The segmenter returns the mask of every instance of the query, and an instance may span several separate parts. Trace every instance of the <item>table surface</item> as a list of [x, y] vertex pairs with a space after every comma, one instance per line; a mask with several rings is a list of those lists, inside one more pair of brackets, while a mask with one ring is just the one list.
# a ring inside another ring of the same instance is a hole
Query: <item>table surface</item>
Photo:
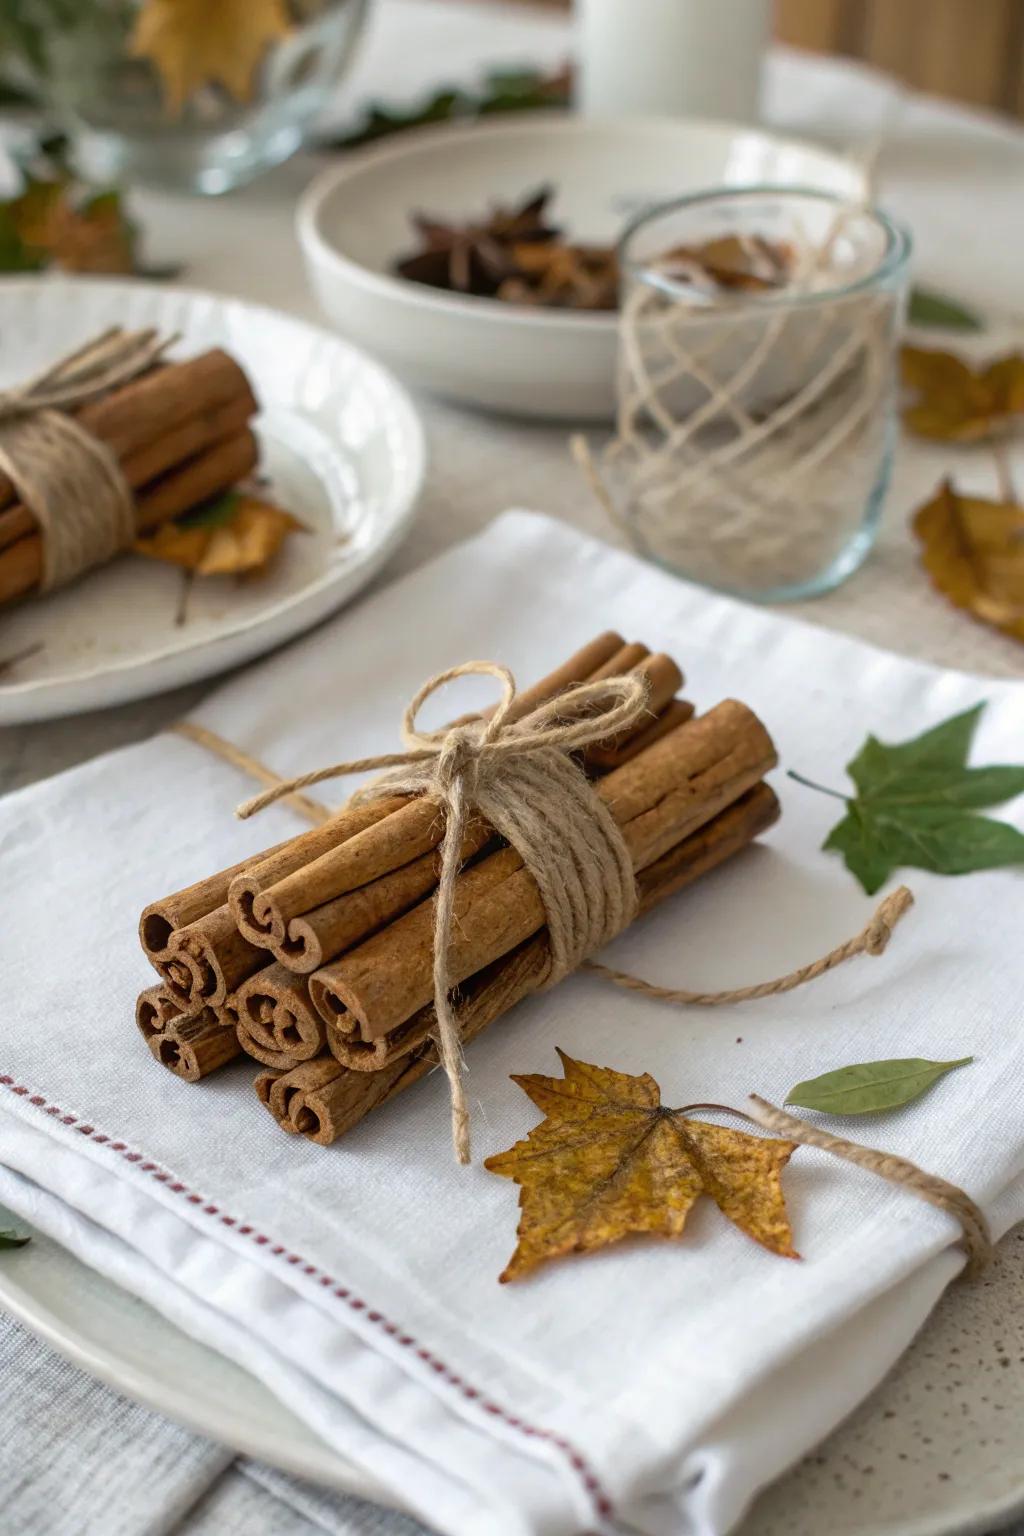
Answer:
[[[897, 85], [856, 65], [777, 51], [767, 69], [765, 116], [770, 127], [840, 145], [854, 145], [882, 129], [885, 137], [878, 169], [879, 200], [914, 230], [918, 279], [1010, 317], [1021, 309], [1019, 265], [1024, 223], [1024, 133], [1007, 122], [903, 92]], [[617, 541], [569, 458], [566, 429], [479, 415], [422, 397], [417, 400], [429, 434], [430, 466], [417, 524], [381, 580], [389, 580], [477, 530], [508, 505], [528, 506], [557, 515], [598, 536]], [[250, 298], [315, 320], [315, 304], [306, 290], [292, 220], [296, 197], [324, 160], [308, 153], [229, 198], [207, 202], [142, 191], [135, 198], [153, 260], [184, 263], [186, 284]], [[370, 98], [408, 99], [445, 81], [472, 79], [482, 67], [502, 62], [558, 66], [569, 49], [568, 24], [562, 16], [516, 6], [475, 8], [461, 0], [380, 0], [358, 66], [332, 109], [332, 118], [342, 123]], [[877, 549], [862, 570], [834, 594], [789, 607], [796, 616], [923, 659], [991, 676], [1020, 676], [1024, 654], [1020, 647], [962, 616], [931, 591], [918, 565], [906, 518], [921, 476], [912, 450], [903, 449]], [[109, 749], [146, 737], [193, 707], [213, 684], [205, 683], [122, 707], [70, 719], [0, 731], [0, 793], [24, 785]], [[986, 1288], [990, 1316], [1010, 1312], [1020, 1265], [1004, 1265]], [[995, 468], [978, 454], [964, 467], [968, 485], [994, 492]], [[760, 1530], [786, 1525], [785, 1502], [768, 1506]], [[826, 1457], [822, 1479], [836, 1472]], [[956, 1318], [956, 1296], [944, 1303]]]

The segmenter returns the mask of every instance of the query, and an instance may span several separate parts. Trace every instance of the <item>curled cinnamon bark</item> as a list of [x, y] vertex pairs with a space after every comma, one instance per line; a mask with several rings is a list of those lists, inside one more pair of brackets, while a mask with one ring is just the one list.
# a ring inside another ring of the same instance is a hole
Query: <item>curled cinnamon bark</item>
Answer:
[[237, 1038], [243, 1050], [268, 1067], [290, 1068], [321, 1054], [325, 1046], [325, 1025], [310, 1002], [307, 983], [278, 964], [272, 964], [259, 971], [239, 988], [233, 999], [237, 1020]]
[[196, 1082], [237, 1057], [241, 1050], [232, 1027], [228, 1026], [210, 1009], [190, 1018], [180, 1014], [173, 1000], [164, 988], [155, 986], [141, 992], [136, 1005], [136, 1023], [155, 1060], [185, 1081]]

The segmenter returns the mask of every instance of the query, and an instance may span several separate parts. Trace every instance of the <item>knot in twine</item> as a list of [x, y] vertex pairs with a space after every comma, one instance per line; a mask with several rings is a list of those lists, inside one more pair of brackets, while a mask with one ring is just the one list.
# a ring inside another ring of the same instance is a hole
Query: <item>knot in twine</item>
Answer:
[[133, 496], [116, 458], [107, 445], [77, 422], [71, 412], [126, 382], [152, 366], [171, 342], [150, 329], [132, 333], [115, 328], [106, 332], [22, 384], [0, 392], [0, 467], [38, 522], [42, 538], [42, 591], [58, 587], [129, 547], [135, 537]]
[[[453, 1141], [459, 1162], [469, 1162], [470, 1145], [461, 1042], [450, 996], [454, 982], [448, 965], [457, 880], [470, 814], [476, 812], [517, 851], [539, 890], [550, 938], [551, 958], [545, 984], [556, 983], [630, 924], [638, 907], [631, 858], [613, 818], [569, 754], [637, 723], [647, 705], [647, 686], [634, 675], [577, 685], [520, 720], [515, 718], [516, 684], [509, 669], [491, 662], [473, 660], [437, 674], [425, 683], [404, 712], [402, 733], [406, 751], [340, 763], [282, 782], [237, 808], [243, 820], [281, 798], [328, 779], [370, 770], [387, 770], [355, 794], [355, 800], [401, 794], [431, 798], [445, 811], [445, 830], [435, 907], [433, 981], [437, 1049], [450, 1085]], [[493, 676], [502, 684], [502, 698], [489, 719], [478, 718], [436, 731], [419, 730], [415, 721], [424, 702], [445, 683], [469, 675]]]

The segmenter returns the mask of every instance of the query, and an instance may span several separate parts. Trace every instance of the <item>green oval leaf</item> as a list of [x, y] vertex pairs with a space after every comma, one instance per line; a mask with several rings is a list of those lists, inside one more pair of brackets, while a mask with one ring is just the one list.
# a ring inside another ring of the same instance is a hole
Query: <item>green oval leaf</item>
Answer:
[[785, 1103], [837, 1115], [855, 1115], [889, 1110], [910, 1102], [922, 1094], [939, 1078], [950, 1070], [970, 1063], [974, 1058], [966, 1057], [956, 1060], [938, 1062], [917, 1058], [883, 1060], [840, 1068], [796, 1085], [787, 1096]]
[[979, 316], [965, 306], [943, 294], [915, 286], [911, 291], [908, 305], [907, 318], [910, 324], [924, 328], [941, 328], [966, 332], [976, 332], [985, 328]]

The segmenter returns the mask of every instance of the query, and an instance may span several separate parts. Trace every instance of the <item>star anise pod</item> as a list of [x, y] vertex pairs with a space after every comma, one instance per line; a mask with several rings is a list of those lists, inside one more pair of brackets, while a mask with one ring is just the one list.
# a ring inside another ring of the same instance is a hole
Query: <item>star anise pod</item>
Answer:
[[446, 290], [487, 297], [496, 295], [502, 283], [517, 273], [511, 247], [520, 242], [540, 245], [557, 239], [561, 231], [546, 222], [545, 209], [552, 196], [551, 188], [543, 188], [518, 206], [495, 205], [487, 219], [457, 224], [421, 214], [414, 215], [412, 221], [421, 241], [421, 249], [396, 263], [395, 271], [407, 279]]

